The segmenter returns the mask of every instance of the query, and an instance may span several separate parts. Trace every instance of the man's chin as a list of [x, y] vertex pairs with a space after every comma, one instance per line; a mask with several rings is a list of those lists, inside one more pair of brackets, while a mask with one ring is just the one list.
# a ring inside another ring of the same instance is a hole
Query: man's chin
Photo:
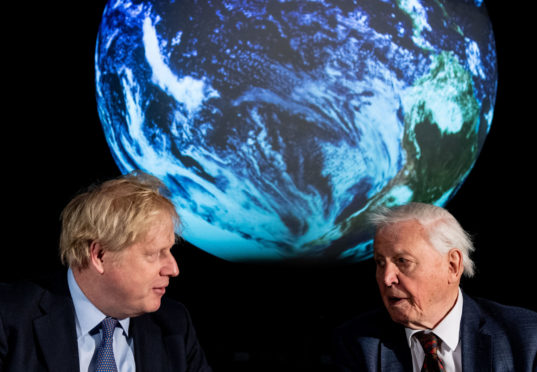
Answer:
[[149, 313], [157, 311], [160, 308], [161, 304], [160, 298], [159, 300], [149, 306], [148, 307], [146, 312]]
[[150, 302], [146, 302], [139, 312], [136, 316], [142, 315], [147, 313], [151, 313], [155, 312], [160, 308], [161, 304], [160, 297], [158, 299], [154, 299], [154, 300]]
[[404, 325], [408, 324], [408, 316], [405, 315], [400, 312], [392, 311], [388, 311], [391, 318], [394, 322]]
[[392, 320], [397, 323], [401, 324], [405, 326], [408, 326], [409, 322], [409, 313], [408, 315], [409, 309], [407, 308], [408, 304], [408, 302], [405, 307], [403, 304], [391, 304], [390, 306], [386, 306], [389, 314]]

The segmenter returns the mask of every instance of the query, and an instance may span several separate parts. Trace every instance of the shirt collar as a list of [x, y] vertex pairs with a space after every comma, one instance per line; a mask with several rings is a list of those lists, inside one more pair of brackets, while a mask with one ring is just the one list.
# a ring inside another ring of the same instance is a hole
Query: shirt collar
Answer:
[[[77, 330], [77, 336], [80, 337], [87, 334], [100, 324], [102, 320], [107, 316], [99, 310], [83, 293], [75, 279], [71, 268], [69, 268], [67, 274], [68, 285], [72, 300], [74, 305]], [[126, 319], [118, 320], [127, 338], [130, 322], [130, 318], [124, 318]]]
[[[430, 331], [435, 333], [450, 350], [454, 350], [458, 344], [459, 340], [460, 324], [462, 316], [463, 300], [462, 292], [459, 287], [457, 300], [454, 306], [451, 310], [439, 324], [435, 328]], [[405, 328], [405, 331], [409, 347], [412, 346], [413, 335], [421, 330]]]

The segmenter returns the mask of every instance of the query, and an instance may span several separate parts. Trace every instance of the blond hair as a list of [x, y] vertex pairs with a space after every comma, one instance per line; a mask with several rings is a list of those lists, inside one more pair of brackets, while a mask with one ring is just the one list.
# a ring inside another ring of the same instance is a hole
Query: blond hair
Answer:
[[144, 238], [152, 223], [163, 213], [167, 213], [172, 219], [177, 230], [180, 224], [180, 220], [172, 201], [167, 197], [168, 191], [164, 184], [157, 178], [141, 171], [135, 171], [128, 174], [92, 187], [87, 191], [78, 195], [70, 201], [61, 213], [62, 230], [60, 237], [60, 256], [63, 263], [75, 268], [84, 268], [88, 266], [90, 255], [89, 247], [94, 242], [99, 242], [103, 249], [114, 252], [118, 252]]

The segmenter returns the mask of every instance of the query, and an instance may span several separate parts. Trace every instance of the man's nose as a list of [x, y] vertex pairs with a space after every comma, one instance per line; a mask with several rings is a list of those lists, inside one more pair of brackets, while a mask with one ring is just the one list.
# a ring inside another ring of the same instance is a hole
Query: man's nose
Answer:
[[398, 270], [396, 265], [390, 262], [387, 262], [384, 269], [383, 277], [383, 281], [386, 286], [391, 286], [394, 284], [398, 284]]
[[173, 255], [172, 255], [170, 251], [164, 259], [163, 265], [160, 272], [162, 276], [168, 276], [175, 277], [179, 275], [179, 270], [178, 265]]

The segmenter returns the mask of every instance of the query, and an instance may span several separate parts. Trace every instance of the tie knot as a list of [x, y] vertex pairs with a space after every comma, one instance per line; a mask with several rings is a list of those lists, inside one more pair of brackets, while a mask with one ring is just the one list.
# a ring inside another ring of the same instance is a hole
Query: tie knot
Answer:
[[433, 333], [431, 333], [419, 332], [414, 335], [416, 336], [426, 354], [437, 354], [438, 347], [439, 341], [438, 337]]
[[103, 331], [103, 338], [106, 339], [113, 337], [113, 333], [115, 329], [118, 324], [118, 320], [115, 318], [110, 317], [106, 317], [101, 323]]

